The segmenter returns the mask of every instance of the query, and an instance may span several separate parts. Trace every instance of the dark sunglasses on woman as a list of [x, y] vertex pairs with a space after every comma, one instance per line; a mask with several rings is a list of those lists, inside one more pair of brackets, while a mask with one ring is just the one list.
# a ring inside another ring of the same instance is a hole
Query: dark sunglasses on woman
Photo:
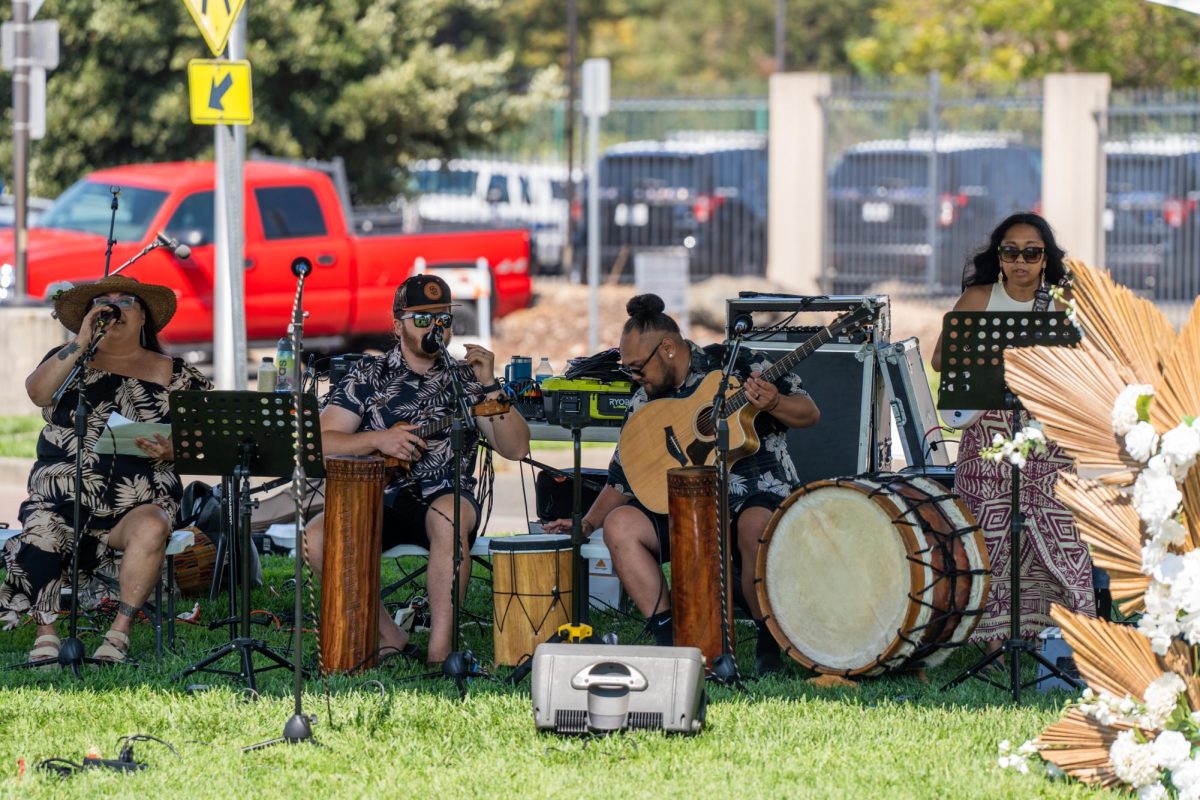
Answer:
[[1045, 247], [1032, 246], [1028, 246], [1022, 249], [1012, 245], [1003, 245], [998, 248], [998, 252], [1000, 260], [1009, 263], [1013, 263], [1017, 261], [1019, 256], [1026, 264], [1036, 263], [1042, 258], [1045, 251]]

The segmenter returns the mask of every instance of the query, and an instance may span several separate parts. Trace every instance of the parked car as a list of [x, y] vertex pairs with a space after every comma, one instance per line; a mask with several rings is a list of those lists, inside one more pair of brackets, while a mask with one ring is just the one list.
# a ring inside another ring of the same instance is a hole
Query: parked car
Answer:
[[1105, 236], [1104, 263], [1115, 279], [1135, 290], [1155, 297], [1189, 299], [1196, 294], [1196, 274], [1200, 264], [1200, 253], [1196, 241], [1197, 198], [1200, 193], [1197, 165], [1200, 161], [1200, 140], [1171, 137], [1129, 142], [1108, 142], [1105, 146], [1106, 170], [1106, 200], [1103, 221]]
[[[976, 137], [950, 134], [937, 139], [937, 191], [930, 196], [930, 139], [869, 141], [847, 149], [834, 163], [828, 175], [827, 218], [830, 290], [837, 292], [860, 292], [876, 282], [893, 281], [928, 284], [930, 277], [939, 289], [952, 293], [960, 290], [963, 267], [968, 257], [986, 238], [996, 223], [1011, 213], [1037, 209], [1041, 192], [1040, 150], [999, 137]], [[929, 241], [931, 207], [933, 214], [933, 242]], [[932, 277], [928, 272], [931, 252], [934, 256]]]
[[[766, 265], [768, 178], [766, 138], [755, 134], [734, 133], [693, 138], [630, 142], [609, 148], [599, 162], [601, 241], [601, 272], [619, 271], [626, 276], [634, 274], [629, 264], [639, 250], [669, 247], [685, 248], [689, 254], [691, 275], [764, 275]], [[577, 258], [582, 262], [583, 246], [577, 247]]]
[[[1, 194], [0, 199], [0, 228], [12, 228], [15, 223], [15, 198], [9, 194]], [[36, 223], [40, 215], [52, 204], [53, 200], [37, 197], [28, 197], [27, 202], [27, 224], [32, 225]]]
[[[350, 346], [388, 341], [392, 331], [391, 299], [396, 286], [417, 267], [440, 274], [450, 282], [460, 307], [455, 309], [455, 330], [473, 332], [478, 297], [489, 288], [492, 315], [502, 316], [531, 303], [528, 231], [499, 229], [411, 235], [358, 237], [349, 231], [345, 211], [332, 181], [323, 171], [251, 160], [245, 166], [245, 308], [248, 339], [273, 343], [291, 323], [295, 281], [289, 266], [299, 256], [310, 258], [315, 268], [305, 283], [306, 337], [332, 338]], [[114, 269], [153, 242], [161, 230], [191, 247], [190, 256], [181, 259], [167, 247], [154, 250], [122, 273], [175, 288], [179, 309], [163, 334], [173, 344], [211, 342], [213, 333], [214, 207], [214, 164], [186, 162], [132, 165], [96, 171], [68, 188], [30, 229], [27, 262], [29, 295], [48, 298], [62, 285], [101, 278], [110, 221], [111, 185], [121, 186], [111, 264]], [[13, 261], [13, 233], [0, 231], [0, 263]], [[491, 287], [479, 287], [481, 259], [489, 266]]]
[[531, 233], [534, 260], [541, 272], [557, 272], [561, 266], [569, 211], [566, 195], [567, 167], [555, 164], [529, 164], [481, 159], [431, 160], [416, 161], [409, 169], [409, 183], [405, 195], [423, 231], [477, 228], [486, 226], [527, 227]]

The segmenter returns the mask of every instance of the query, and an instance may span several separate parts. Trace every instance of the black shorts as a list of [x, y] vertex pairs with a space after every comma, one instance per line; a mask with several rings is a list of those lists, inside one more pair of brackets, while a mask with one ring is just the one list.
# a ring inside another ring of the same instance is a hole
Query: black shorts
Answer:
[[[398, 492], [391, 506], [385, 505], [383, 510], [382, 541], [384, 551], [403, 544], [419, 546], [428, 549], [430, 544], [426, 526], [426, 518], [433, 502], [440, 497], [453, 494], [453, 489], [446, 489], [421, 499], [415, 490]], [[480, 507], [473, 495], [469, 492], [464, 492], [461, 497], [475, 509], [475, 523], [469, 534], [469, 543], [475, 541], [480, 520]], [[450, 515], [451, 523], [454, 516]]]
[[[662, 564], [670, 561], [670, 544], [668, 515], [656, 514], [649, 511], [635, 499], [630, 505], [640, 510], [649, 518], [654, 529], [659, 543], [659, 559]], [[738, 520], [741, 513], [750, 508], [764, 508], [773, 512], [782, 502], [778, 495], [760, 492], [752, 495], [745, 499], [731, 515], [731, 530], [736, 530]], [[740, 556], [739, 549], [735, 546], [730, 549], [734, 566], [740, 565]]]

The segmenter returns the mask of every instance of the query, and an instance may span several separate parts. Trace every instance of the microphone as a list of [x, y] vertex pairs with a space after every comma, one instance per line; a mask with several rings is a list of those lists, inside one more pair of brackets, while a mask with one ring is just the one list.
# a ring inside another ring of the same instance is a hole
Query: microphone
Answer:
[[291, 263], [291, 270], [297, 278], [305, 277], [312, 273], [313, 268], [311, 261], [304, 257], [298, 257]]
[[734, 336], [742, 336], [753, 330], [754, 326], [752, 315], [748, 313], [744, 313], [737, 316], [734, 321], [732, 328], [732, 332]]
[[187, 259], [191, 253], [190, 247], [168, 236], [163, 232], [158, 232], [154, 243], [158, 246], [171, 249], [176, 257], [182, 259]]
[[436, 355], [439, 351], [439, 344], [443, 341], [444, 335], [444, 329], [442, 325], [435, 320], [429, 331], [421, 338], [421, 348], [427, 355]]
[[102, 328], [119, 320], [121, 316], [121, 309], [116, 305], [111, 303], [104, 305], [95, 318], [95, 323], [98, 328]]

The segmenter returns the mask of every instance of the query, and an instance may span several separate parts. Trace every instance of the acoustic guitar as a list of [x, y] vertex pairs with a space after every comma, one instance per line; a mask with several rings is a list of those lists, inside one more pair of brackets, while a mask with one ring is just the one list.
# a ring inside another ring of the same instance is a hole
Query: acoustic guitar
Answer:
[[[721, 370], [709, 372], [692, 394], [685, 398], [660, 398], [641, 407], [628, 418], [621, 432], [619, 443], [622, 465], [631, 490], [642, 504], [653, 513], [666, 514], [668, 510], [667, 471], [676, 467], [713, 465], [716, 461], [716, 422], [712, 416], [713, 404], [722, 376]], [[758, 451], [760, 443], [753, 423], [761, 410], [750, 404], [737, 377], [731, 377], [723, 408], [729, 423], [729, 465]], [[837, 337], [847, 335], [874, 321], [877, 311], [865, 303], [862, 307], [848, 313], [821, 329], [761, 374], [763, 380], [773, 382], [788, 372], [823, 345]]]
[[[485, 400], [471, 407], [470, 412], [471, 416], [476, 418], [500, 415], [510, 410], [512, 404], [504, 395], [494, 399]], [[448, 415], [413, 429], [412, 433], [422, 440], [451, 426], [453, 422], [453, 415]], [[385, 468], [389, 470], [398, 470], [400, 474], [405, 474], [410, 470], [413, 462], [392, 456], [387, 456], [376, 450], [373, 455], [383, 456], [386, 462]], [[392, 426], [393, 429], [407, 423], [400, 422]]]

